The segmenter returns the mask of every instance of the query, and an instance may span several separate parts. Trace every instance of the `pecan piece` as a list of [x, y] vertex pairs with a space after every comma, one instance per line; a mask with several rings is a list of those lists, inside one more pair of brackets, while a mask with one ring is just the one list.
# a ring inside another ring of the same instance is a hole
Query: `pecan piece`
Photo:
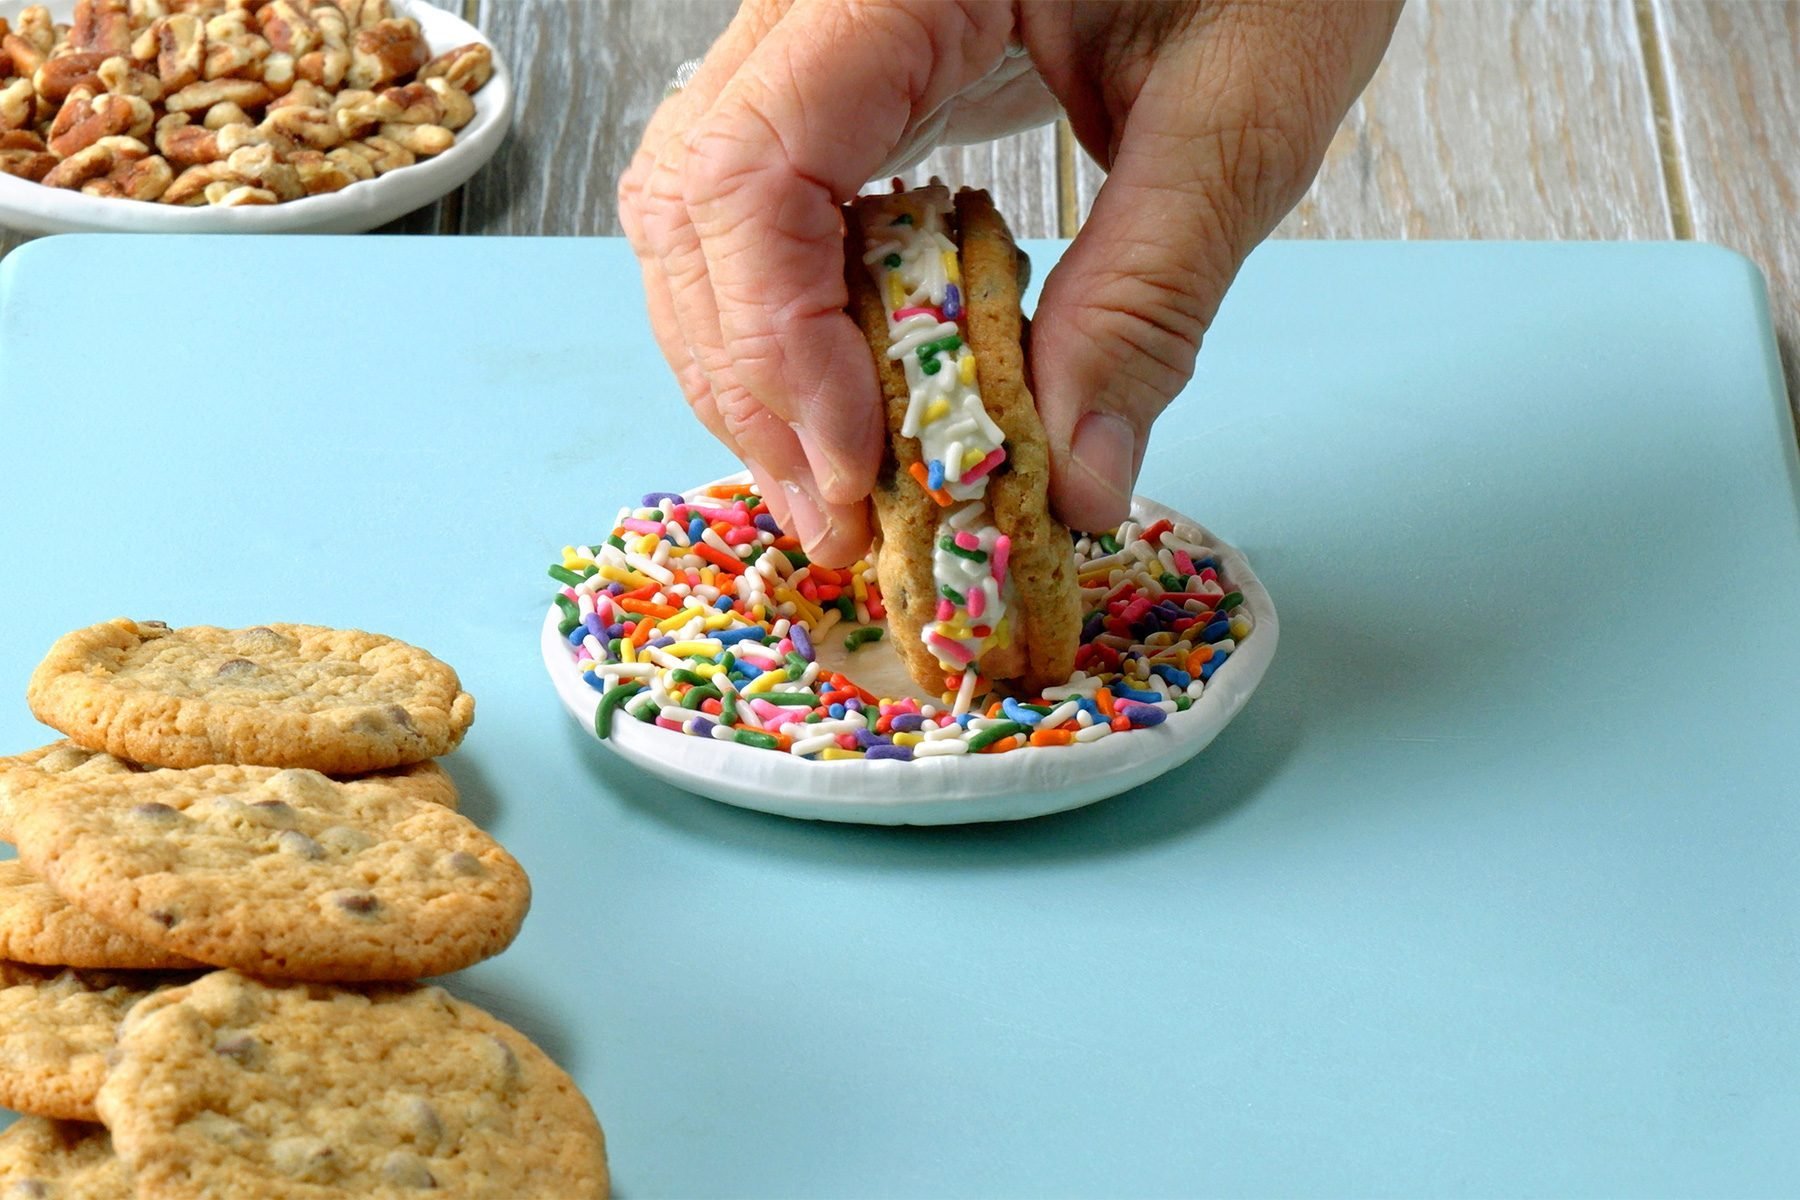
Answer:
[[204, 193], [206, 203], [213, 206], [227, 207], [250, 206], [266, 206], [278, 203], [278, 197], [271, 191], [261, 188], [239, 184], [229, 181], [218, 181], [207, 186]]
[[76, 86], [88, 85], [98, 92], [105, 88], [96, 71], [109, 56], [105, 52], [79, 51], [51, 57], [33, 74], [33, 81], [39, 97], [54, 104], [62, 102]]
[[270, 52], [270, 44], [265, 38], [249, 30], [247, 14], [241, 10], [232, 10], [211, 19], [205, 25], [206, 45], [202, 77], [209, 80], [228, 78], [258, 78], [262, 64]]
[[191, 123], [191, 118], [186, 114], [170, 114], [157, 123], [156, 147], [174, 167], [183, 168], [218, 161], [224, 157], [219, 147], [216, 132]]
[[205, 194], [206, 188], [214, 183], [222, 181], [236, 181], [224, 160], [209, 163], [190, 166], [177, 175], [160, 199], [163, 203], [184, 206], [200, 206], [207, 202]]
[[291, 156], [289, 160], [308, 195], [317, 195], [341, 190], [356, 181], [341, 164], [328, 158], [324, 152], [317, 150], [302, 150]]
[[352, 142], [329, 151], [326, 155], [327, 161], [345, 173], [352, 182], [366, 181], [377, 177], [371, 158], [360, 143]]
[[298, 80], [296, 59], [290, 54], [276, 52], [269, 54], [262, 64], [261, 75], [263, 81], [275, 96], [285, 95]]
[[472, 120], [475, 112], [473, 101], [465, 91], [441, 77], [435, 77], [422, 81], [436, 97], [442, 108], [443, 115], [436, 123], [454, 131], [462, 128]]
[[244, 183], [268, 192], [280, 200], [298, 199], [306, 194], [295, 170], [278, 156], [274, 147], [267, 145], [252, 145], [231, 152], [226, 161], [233, 175]]
[[334, 6], [326, 4], [314, 9], [312, 15], [318, 27], [320, 42], [319, 48], [296, 57], [296, 72], [300, 78], [333, 89], [342, 84], [351, 62], [348, 25], [342, 12]]
[[28, 80], [41, 68], [47, 57], [46, 53], [37, 49], [30, 40], [16, 33], [7, 33], [0, 41], [0, 48], [10, 60], [12, 70]]
[[340, 6], [352, 28], [362, 29], [392, 18], [392, 13], [388, 0], [340, 0]]
[[347, 143], [342, 149], [347, 150], [364, 158], [378, 176], [401, 167], [413, 165], [416, 161], [415, 155], [388, 138], [375, 136]]
[[37, 133], [29, 130], [0, 131], [0, 151], [9, 150], [20, 150], [45, 151], [47, 147], [43, 137]]
[[107, 58], [95, 72], [106, 92], [138, 97], [150, 103], [160, 101], [163, 91], [162, 84], [156, 75], [136, 68], [130, 59], [120, 56]]
[[352, 47], [352, 64], [344, 79], [351, 87], [375, 89], [412, 75], [429, 60], [429, 50], [415, 21], [390, 19], [378, 21], [357, 31]]
[[176, 92], [200, 80], [205, 58], [205, 30], [200, 18], [192, 13], [174, 13], [153, 26], [157, 31], [156, 71], [166, 93]]
[[259, 81], [235, 79], [219, 79], [193, 83], [167, 96], [164, 103], [169, 112], [190, 112], [228, 102], [244, 109], [263, 106], [272, 98], [268, 88]]
[[133, 139], [115, 136], [103, 138], [92, 145], [61, 161], [42, 181], [46, 186], [77, 189], [91, 180], [110, 173], [121, 164], [146, 157], [149, 151], [142, 143]]
[[329, 112], [323, 108], [286, 106], [271, 109], [262, 124], [261, 128], [284, 136], [318, 151], [329, 150], [343, 141], [343, 135]]
[[379, 139], [366, 139], [370, 141], [381, 140], [390, 141], [416, 157], [430, 157], [445, 152], [453, 146], [456, 137], [449, 129], [433, 124], [417, 125], [385, 123], [380, 126]]
[[487, 45], [477, 42], [452, 49], [432, 59], [419, 69], [417, 78], [421, 80], [440, 77], [470, 94], [476, 92], [491, 78], [493, 67], [492, 52]]
[[314, 107], [329, 110], [333, 102], [333, 94], [316, 84], [304, 79], [296, 79], [289, 90], [268, 106], [271, 111], [279, 108], [292, 106], [301, 107]]
[[121, 163], [106, 175], [84, 184], [80, 190], [85, 194], [142, 201], [154, 201], [161, 197], [170, 185], [173, 175], [170, 165], [161, 157], [152, 156]]
[[97, 96], [84, 87], [71, 92], [51, 126], [48, 148], [60, 157], [66, 158], [92, 145], [104, 137], [126, 136], [139, 140], [150, 133], [155, 116], [150, 105], [141, 98], [104, 93]]
[[[128, 0], [128, 12], [130, 27], [135, 30], [140, 29], [168, 15], [168, 9], [163, 0]], [[146, 61], [151, 55], [133, 55], [141, 61]]]
[[290, 54], [297, 58], [314, 50], [323, 43], [319, 25], [305, 2], [297, 3], [293, 0], [272, 0], [258, 11], [257, 18], [263, 34], [274, 51]]
[[39, 54], [46, 57], [52, 53], [57, 41], [56, 29], [46, 8], [41, 5], [31, 5], [21, 11], [12, 32], [23, 39], [37, 50]]
[[107, 56], [129, 54], [132, 38], [127, 0], [76, 0], [69, 38], [70, 43], [76, 51], [101, 52]]
[[6, 131], [23, 129], [31, 125], [35, 116], [36, 100], [35, 90], [29, 77], [20, 77], [0, 88], [0, 131]]
[[0, 149], [0, 173], [40, 183], [58, 163], [56, 156], [45, 151], [25, 149]]
[[330, 100], [329, 110], [342, 135], [346, 138], [359, 138], [374, 131], [384, 118], [375, 93], [362, 89], [345, 89]]

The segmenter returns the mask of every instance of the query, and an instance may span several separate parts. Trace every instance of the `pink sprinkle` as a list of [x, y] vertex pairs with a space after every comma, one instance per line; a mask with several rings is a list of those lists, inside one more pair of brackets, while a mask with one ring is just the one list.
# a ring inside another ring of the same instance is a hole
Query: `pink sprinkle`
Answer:
[[702, 508], [696, 506], [691, 509], [693, 513], [701, 516], [711, 523], [724, 522], [734, 525], [745, 525], [749, 523], [750, 519], [747, 513], [735, 508], [730, 509]]
[[785, 637], [775, 645], [775, 652], [778, 656], [783, 657], [794, 649], [791, 639]]
[[955, 534], [954, 541], [956, 545], [965, 550], [979, 550], [980, 546], [979, 540], [972, 532], [962, 531]]
[[980, 478], [999, 465], [1006, 457], [1005, 447], [999, 447], [992, 451], [971, 469], [963, 473], [960, 483], [967, 484]]
[[940, 321], [944, 319], [940, 310], [930, 306], [912, 306], [895, 310], [893, 320], [898, 322], [916, 315], [929, 315]]
[[584, 644], [576, 647], [576, 660], [581, 661], [590, 660], [592, 657], [591, 653]]
[[620, 522], [623, 528], [639, 533], [659, 535], [663, 532], [662, 524], [636, 518], [627, 518]]
[[669, 518], [684, 525], [688, 522], [690, 507], [687, 503], [678, 503], [669, 509]]
[[1010, 537], [1003, 534], [996, 538], [990, 561], [993, 577], [997, 583], [1003, 583], [1006, 574], [1010, 553]]
[[1178, 568], [1183, 575], [1192, 575], [1196, 573], [1191, 557], [1184, 551], [1175, 551], [1173, 557]]
[[1211, 567], [1206, 567], [1200, 573], [1200, 578], [1205, 581], [1214, 582], [1218, 581], [1218, 575], [1216, 570]]
[[960, 666], [966, 666], [974, 657], [966, 648], [936, 633], [928, 634], [925, 640], [942, 660], [948, 661]]
[[950, 621], [954, 615], [954, 606], [950, 600], [944, 598], [939, 600], [936, 612], [936, 619], [940, 621]]
[[969, 614], [973, 618], [980, 618], [984, 613], [986, 604], [985, 587], [978, 586], [969, 590], [967, 597]]
[[564, 586], [561, 590], [561, 594], [565, 597], [573, 601], [578, 600], [578, 594], [572, 586]]
[[683, 728], [682, 724], [676, 722], [668, 718], [659, 716], [655, 719], [655, 724], [660, 727], [680, 732]]
[[740, 526], [724, 534], [723, 539], [729, 545], [734, 546], [756, 541], [760, 534], [759, 530], [750, 526]]

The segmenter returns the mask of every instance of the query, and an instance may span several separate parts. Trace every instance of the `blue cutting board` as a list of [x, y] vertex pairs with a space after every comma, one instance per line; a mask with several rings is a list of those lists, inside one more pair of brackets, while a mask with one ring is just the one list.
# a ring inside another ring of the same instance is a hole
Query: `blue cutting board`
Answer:
[[28, 671], [60, 632], [117, 614], [237, 626], [278, 619], [370, 627], [421, 643], [454, 664], [478, 699], [478, 721], [451, 765], [472, 814], [512, 848], [533, 875], [536, 903], [516, 946], [453, 984], [532, 1035], [575, 1074], [605, 1123], [624, 1196], [1695, 1195], [1792, 1194], [1800, 1175], [1800, 544], [1794, 447], [1759, 276], [1737, 256], [1694, 245], [1275, 244], [1253, 256], [1210, 338], [1199, 377], [1159, 427], [1141, 487], [1245, 547], [1282, 612], [1282, 651], [1247, 712], [1190, 766], [1155, 785], [1071, 814], [1011, 826], [924, 830], [832, 827], [730, 809], [634, 776], [565, 718], [537, 660], [548, 563], [565, 542], [596, 537], [623, 498], [715, 477], [734, 466], [686, 414], [647, 333], [635, 265], [619, 241], [81, 238], [38, 241], [6, 258], [0, 327], [0, 693], [0, 750], [46, 741], [21, 700]]

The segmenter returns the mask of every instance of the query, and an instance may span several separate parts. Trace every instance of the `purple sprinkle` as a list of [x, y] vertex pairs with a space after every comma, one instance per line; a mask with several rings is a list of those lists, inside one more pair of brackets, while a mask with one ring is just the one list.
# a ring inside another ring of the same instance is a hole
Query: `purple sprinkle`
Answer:
[[900, 761], [911, 761], [914, 753], [910, 747], [885, 744], [874, 746], [868, 749], [865, 755], [865, 760], [888, 759]]
[[891, 744], [891, 739], [874, 733], [866, 729], [856, 730], [853, 735], [859, 746], [865, 750], [879, 746]]
[[717, 722], [703, 717], [694, 721], [690, 731], [693, 736], [710, 737]]
[[677, 493], [667, 492], [652, 492], [645, 494], [642, 498], [642, 506], [647, 508], [660, 507], [663, 501], [667, 500], [673, 504], [680, 504], [685, 502], [683, 497]]
[[616, 638], [620, 638], [624, 636], [624, 628], [623, 623], [615, 623], [606, 627], [605, 636], [608, 640]]
[[765, 512], [757, 515], [753, 520], [754, 525], [758, 529], [776, 536], [781, 536], [781, 531], [777, 523], [771, 514]]
[[857, 697], [853, 697], [845, 702], [845, 707], [848, 712], [861, 712], [864, 707], [863, 701]]
[[605, 627], [596, 614], [590, 613], [583, 618], [582, 624], [586, 631], [596, 637], [602, 636]]
[[1084, 643], [1091, 642], [1104, 631], [1104, 616], [1097, 614], [1088, 621], [1083, 627], [1080, 634], [1080, 640]]
[[608, 585], [604, 590], [608, 596], [616, 597], [628, 589], [621, 583], [615, 582]]
[[675, 639], [671, 636], [664, 636], [650, 640], [645, 645], [650, 648], [662, 648], [674, 643]]
[[945, 296], [942, 310], [944, 317], [948, 320], [957, 320], [962, 314], [962, 305], [960, 291], [956, 285], [948, 284], [945, 290]]
[[1117, 710], [1135, 727], [1148, 727], [1162, 724], [1166, 719], [1167, 715], [1162, 709], [1153, 705], [1127, 701], [1119, 704]]
[[910, 733], [921, 731], [925, 719], [922, 715], [914, 713], [904, 713], [895, 716], [891, 719], [890, 726], [893, 731]]
[[815, 654], [815, 649], [808, 633], [804, 626], [795, 624], [790, 627], [789, 634], [796, 652], [809, 662], [814, 660]]

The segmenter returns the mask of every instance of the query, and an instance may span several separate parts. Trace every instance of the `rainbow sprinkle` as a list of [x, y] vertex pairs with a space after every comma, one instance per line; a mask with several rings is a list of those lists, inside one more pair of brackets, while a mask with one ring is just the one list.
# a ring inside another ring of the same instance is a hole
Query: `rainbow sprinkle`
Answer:
[[1030, 699], [994, 694], [972, 670], [949, 675], [942, 705], [879, 698], [817, 662], [815, 645], [839, 624], [855, 627], [844, 640], [851, 650], [879, 638], [884, 611], [873, 567], [866, 559], [839, 571], [812, 564], [748, 485], [715, 485], [688, 499], [670, 491], [647, 494], [638, 507], [621, 510], [611, 534], [595, 546], [569, 546], [548, 573], [562, 585], [555, 597], [573, 665], [601, 696], [594, 729], [604, 739], [620, 714], [678, 732], [826, 761], [920, 758], [1075, 745], [1158, 724], [1191, 705], [1253, 627], [1250, 615], [1209, 549], [1166, 520], [1075, 538], [1074, 551], [1085, 617], [1074, 676]]

